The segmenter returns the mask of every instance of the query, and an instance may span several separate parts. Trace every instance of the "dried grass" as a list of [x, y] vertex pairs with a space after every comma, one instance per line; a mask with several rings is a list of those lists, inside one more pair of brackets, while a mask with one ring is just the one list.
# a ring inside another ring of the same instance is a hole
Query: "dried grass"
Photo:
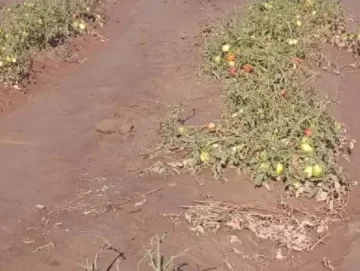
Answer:
[[165, 239], [166, 235], [160, 237], [157, 235], [151, 238], [150, 243], [150, 247], [146, 248], [143, 244], [144, 255], [145, 254], [143, 258], [139, 261], [137, 270], [140, 271], [141, 266], [144, 261], [147, 262], [150, 267], [152, 271], [175, 271], [175, 260], [179, 257], [183, 255], [187, 252], [193, 248], [187, 248], [180, 253], [174, 256], [167, 256], [162, 253], [161, 249], [163, 240]]
[[[326, 233], [328, 225], [342, 220], [342, 216], [339, 212], [330, 214], [326, 209], [320, 208], [313, 210], [305, 210], [295, 209], [284, 203], [279, 204], [273, 208], [249, 205], [238, 205], [216, 201], [196, 201], [197, 204], [192, 206], [181, 206], [186, 209], [184, 216], [192, 231], [199, 233], [203, 233], [207, 230], [216, 232], [222, 227], [227, 227], [233, 230], [249, 230], [258, 238], [271, 241], [291, 251], [310, 251], [327, 238], [328, 234]], [[314, 235], [319, 237], [314, 239]]]

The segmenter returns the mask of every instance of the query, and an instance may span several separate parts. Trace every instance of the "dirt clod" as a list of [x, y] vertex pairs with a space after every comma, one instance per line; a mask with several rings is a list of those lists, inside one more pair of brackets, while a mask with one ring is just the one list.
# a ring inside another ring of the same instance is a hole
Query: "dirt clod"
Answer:
[[122, 120], [118, 119], [104, 119], [100, 121], [95, 125], [96, 132], [97, 131], [104, 134], [112, 134], [117, 133], [122, 134], [126, 134], [131, 132], [134, 126], [132, 124], [126, 123], [124, 124]]

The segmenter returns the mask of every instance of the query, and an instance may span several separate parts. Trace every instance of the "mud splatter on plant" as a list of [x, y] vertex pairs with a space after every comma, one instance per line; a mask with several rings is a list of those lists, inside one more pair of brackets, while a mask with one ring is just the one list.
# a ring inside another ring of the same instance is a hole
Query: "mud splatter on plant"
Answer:
[[329, 102], [314, 89], [314, 81], [316, 77], [315, 65], [319, 63], [321, 49], [324, 42], [331, 42], [336, 36], [345, 31], [345, 16], [336, 0], [274, 0], [254, 4], [248, 7], [240, 14], [233, 19], [216, 27], [206, 41], [204, 52], [205, 62], [203, 66], [204, 71], [220, 80], [224, 86], [225, 106], [221, 120], [213, 130], [205, 127], [189, 127], [178, 124], [179, 112], [173, 112], [167, 120], [163, 122], [162, 129], [164, 136], [163, 144], [170, 150], [180, 150], [187, 154], [182, 166], [196, 169], [211, 166], [216, 178], [221, 178], [224, 167], [234, 167], [249, 173], [254, 179], [257, 187], [271, 180], [282, 180], [290, 191], [297, 196], [304, 194], [310, 197], [317, 196], [318, 200], [336, 198], [347, 189], [349, 182], [348, 176], [338, 161], [346, 152], [349, 141], [345, 136], [343, 126], [332, 117], [328, 107]]

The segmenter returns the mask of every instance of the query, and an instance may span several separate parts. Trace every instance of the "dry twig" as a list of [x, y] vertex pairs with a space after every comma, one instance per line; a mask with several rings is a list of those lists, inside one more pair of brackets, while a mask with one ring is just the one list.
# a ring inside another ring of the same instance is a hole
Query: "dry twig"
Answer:
[[174, 267], [174, 260], [183, 255], [187, 252], [193, 248], [187, 248], [183, 251], [175, 256], [167, 257], [161, 252], [161, 246], [162, 242], [166, 236], [161, 237], [161, 238], [157, 235], [151, 239], [150, 244], [151, 247], [148, 250], [143, 244], [143, 248], [145, 252], [145, 253], [144, 257], [139, 261], [137, 270], [139, 271], [141, 266], [142, 262], [146, 260], [153, 271], [173, 271]]

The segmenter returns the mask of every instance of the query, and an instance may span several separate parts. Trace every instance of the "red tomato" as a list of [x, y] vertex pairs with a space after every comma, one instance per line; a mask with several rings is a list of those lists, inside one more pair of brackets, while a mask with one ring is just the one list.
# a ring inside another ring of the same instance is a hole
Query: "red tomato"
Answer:
[[287, 90], [283, 89], [282, 89], [280, 93], [282, 97], [286, 97], [287, 95]]
[[312, 133], [311, 129], [308, 128], [304, 130], [304, 134], [309, 137], [313, 134]]
[[233, 76], [236, 76], [237, 74], [237, 69], [235, 67], [231, 67], [229, 70], [229, 74]]
[[296, 57], [292, 59], [292, 63], [297, 65], [301, 65], [303, 63], [303, 59]]

